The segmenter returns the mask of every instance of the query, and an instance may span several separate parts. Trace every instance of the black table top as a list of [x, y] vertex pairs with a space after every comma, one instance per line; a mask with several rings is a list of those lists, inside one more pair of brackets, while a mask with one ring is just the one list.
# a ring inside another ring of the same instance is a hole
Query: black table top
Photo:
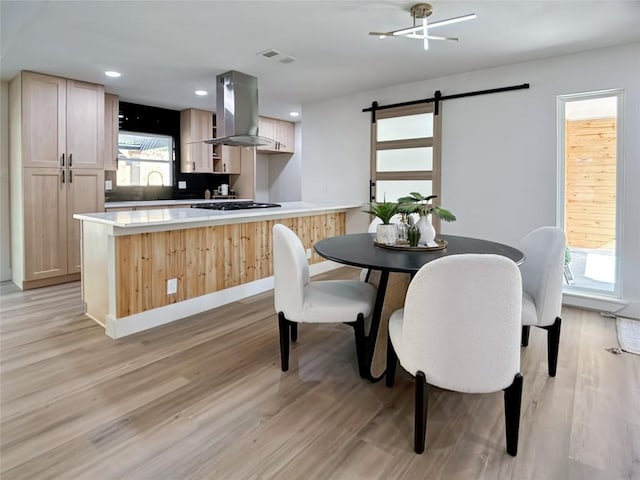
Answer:
[[422, 252], [417, 251], [393, 250], [373, 245], [374, 233], [363, 233], [332, 237], [322, 240], [315, 245], [316, 252], [323, 257], [336, 262], [359, 267], [392, 272], [416, 273], [422, 265], [436, 259], [449, 255], [470, 253], [481, 254], [496, 254], [506, 256], [518, 264], [524, 263], [525, 255], [519, 250], [507, 245], [489, 241], [467, 237], [448, 235], [439, 235], [438, 237], [448, 242], [447, 247], [442, 250]]

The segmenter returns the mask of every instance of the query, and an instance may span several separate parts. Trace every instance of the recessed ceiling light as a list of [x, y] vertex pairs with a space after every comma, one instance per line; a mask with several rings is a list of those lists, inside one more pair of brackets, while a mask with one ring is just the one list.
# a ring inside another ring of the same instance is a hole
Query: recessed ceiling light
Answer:
[[298, 117], [300, 115], [299, 112], [293, 111], [288, 114], [292, 117]]
[[199, 96], [205, 96], [209, 93], [207, 91], [203, 90], [196, 90], [194, 93]]
[[121, 76], [121, 73], [120, 73], [116, 71], [106, 71], [105, 74], [106, 76], [114, 78], [117, 78]]

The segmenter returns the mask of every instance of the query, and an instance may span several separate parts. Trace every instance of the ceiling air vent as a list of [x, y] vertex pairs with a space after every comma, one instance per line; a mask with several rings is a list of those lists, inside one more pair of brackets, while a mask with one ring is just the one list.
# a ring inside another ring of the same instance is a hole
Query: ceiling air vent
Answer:
[[283, 64], [289, 64], [295, 62], [296, 58], [283, 52], [273, 49], [269, 49], [258, 53], [258, 55], [262, 56], [266, 59], [273, 61], [277, 61]]

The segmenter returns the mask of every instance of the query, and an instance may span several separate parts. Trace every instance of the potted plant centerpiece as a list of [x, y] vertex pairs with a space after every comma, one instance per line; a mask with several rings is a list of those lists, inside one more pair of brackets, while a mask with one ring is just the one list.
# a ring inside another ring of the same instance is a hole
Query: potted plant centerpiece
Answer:
[[395, 225], [391, 224], [391, 219], [398, 211], [399, 204], [395, 202], [369, 202], [369, 209], [365, 212], [374, 215], [382, 221], [382, 224], [377, 226], [376, 233], [376, 241], [379, 243], [387, 244], [391, 245], [396, 243], [397, 237], [397, 230]]
[[416, 224], [420, 231], [420, 244], [430, 246], [435, 246], [435, 238], [436, 232], [428, 215], [434, 214], [444, 221], [451, 222], [456, 220], [455, 214], [431, 202], [438, 196], [436, 195], [424, 196], [417, 192], [411, 192], [409, 196], [398, 198], [399, 203], [398, 210], [401, 213], [418, 213], [419, 219]]

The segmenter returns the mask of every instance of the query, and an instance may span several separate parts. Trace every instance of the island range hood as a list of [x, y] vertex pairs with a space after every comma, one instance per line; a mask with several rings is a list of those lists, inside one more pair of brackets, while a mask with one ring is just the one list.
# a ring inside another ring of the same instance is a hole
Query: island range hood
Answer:
[[237, 71], [230, 71], [216, 76], [216, 138], [204, 141], [205, 143], [217, 145], [244, 146], [248, 147], [275, 144], [275, 140], [258, 136], [258, 97], [257, 78]]

